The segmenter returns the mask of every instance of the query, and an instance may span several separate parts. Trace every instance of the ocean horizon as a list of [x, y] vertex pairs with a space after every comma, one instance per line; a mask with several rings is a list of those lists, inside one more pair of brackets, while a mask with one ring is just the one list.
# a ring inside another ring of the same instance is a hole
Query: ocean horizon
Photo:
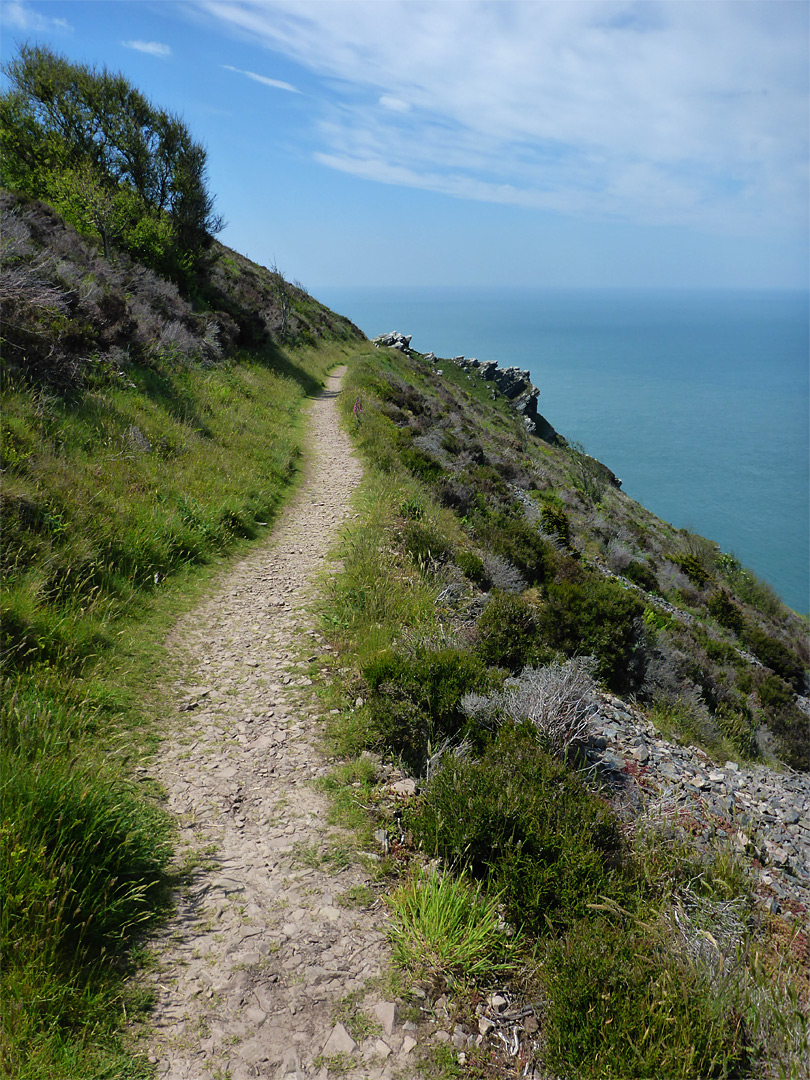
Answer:
[[714, 540], [773, 587], [789, 606], [805, 614], [810, 610], [810, 374], [810, 297], [800, 291], [730, 290], [326, 287], [313, 291], [317, 298], [356, 323], [369, 337], [394, 329], [413, 336], [413, 348], [443, 357], [462, 355], [527, 369], [540, 392], [539, 409], [556, 430], [610, 467], [622, 479], [624, 492], [666, 521]]

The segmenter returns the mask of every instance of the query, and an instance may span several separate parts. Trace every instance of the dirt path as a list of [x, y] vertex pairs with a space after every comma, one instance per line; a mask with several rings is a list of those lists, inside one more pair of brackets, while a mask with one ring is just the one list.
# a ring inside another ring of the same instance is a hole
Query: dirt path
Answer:
[[271, 542], [235, 566], [214, 596], [186, 618], [176, 634], [186, 673], [177, 688], [179, 734], [165, 745], [151, 773], [168, 790], [170, 810], [179, 817], [185, 856], [208, 852], [179, 901], [179, 914], [157, 945], [157, 1003], [149, 1051], [159, 1076], [176, 1080], [234, 1080], [334, 1076], [351, 1061], [365, 1079], [409, 1076], [414, 1039], [396, 1020], [394, 1004], [367, 990], [362, 1005], [370, 1019], [358, 1045], [334, 1018], [335, 1004], [365, 988], [386, 962], [381, 912], [342, 906], [338, 897], [363, 879], [358, 869], [323, 870], [306, 854], [327, 849], [334, 832], [326, 822], [326, 801], [311, 782], [327, 770], [316, 744], [318, 723], [313, 704], [300, 704], [307, 660], [321, 650], [308, 609], [314, 592], [313, 581], [349, 512], [348, 498], [362, 475], [348, 439], [338, 425], [336, 400], [343, 371], [338, 370], [311, 409], [309, 477], [275, 528]]

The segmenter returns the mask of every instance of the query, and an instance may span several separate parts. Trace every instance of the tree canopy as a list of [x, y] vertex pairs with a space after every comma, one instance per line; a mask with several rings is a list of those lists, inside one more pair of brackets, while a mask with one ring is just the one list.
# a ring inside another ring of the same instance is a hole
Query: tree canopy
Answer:
[[4, 186], [48, 201], [83, 232], [98, 232], [108, 255], [111, 245], [122, 248], [149, 265], [175, 276], [180, 268], [194, 263], [212, 235], [223, 227], [207, 187], [205, 148], [194, 140], [181, 118], [151, 104], [123, 75], [72, 62], [45, 47], [25, 44], [4, 70], [12, 86], [0, 98], [0, 181]]

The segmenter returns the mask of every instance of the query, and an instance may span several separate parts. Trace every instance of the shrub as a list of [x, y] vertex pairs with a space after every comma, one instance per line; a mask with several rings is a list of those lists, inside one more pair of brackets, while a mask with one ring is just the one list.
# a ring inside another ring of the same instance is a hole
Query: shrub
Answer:
[[497, 691], [487, 696], [468, 694], [461, 701], [462, 710], [472, 719], [490, 726], [505, 721], [515, 723], [528, 722], [533, 726], [543, 749], [560, 758], [566, 758], [570, 751], [582, 747], [590, 732], [590, 722], [597, 709], [592, 676], [594, 662], [592, 658], [576, 658], [563, 664], [552, 664], [542, 668], [525, 668], [517, 678], [507, 680], [502, 691]]
[[401, 452], [401, 460], [406, 467], [413, 475], [427, 484], [431, 484], [441, 477], [443, 470], [441, 464], [434, 458], [419, 448], [411, 446], [404, 448]]
[[538, 628], [544, 642], [567, 655], [592, 655], [598, 659], [598, 675], [616, 692], [625, 692], [638, 684], [643, 676], [645, 658], [641, 648], [640, 621], [644, 608], [639, 599], [614, 581], [581, 575], [577, 579], [552, 582], [547, 589], [546, 601], [538, 612]]
[[364, 676], [371, 691], [368, 705], [373, 733], [378, 744], [399, 755], [414, 771], [422, 772], [431, 746], [460, 734], [465, 725], [465, 718], [460, 708], [461, 697], [470, 690], [491, 690], [493, 681], [481, 660], [474, 655], [452, 648], [433, 650], [421, 647], [408, 657], [388, 650], [365, 667]]
[[538, 633], [536, 606], [523, 596], [510, 593], [501, 593], [494, 596], [484, 610], [477, 623], [478, 640], [476, 646], [476, 653], [490, 665], [507, 668], [514, 673], [527, 665], [548, 658], [549, 650], [543, 643]]
[[745, 625], [744, 615], [738, 605], [734, 603], [729, 594], [723, 589], [717, 589], [710, 595], [707, 607], [710, 613], [720, 624], [738, 636], [742, 635]]
[[693, 584], [702, 587], [712, 580], [710, 575], [698, 557], [690, 552], [673, 555], [673, 560], [687, 576]]
[[607, 807], [584, 787], [578, 778], [540, 749], [533, 727], [504, 725], [479, 760], [447, 756], [427, 786], [417, 809], [407, 817], [416, 841], [429, 855], [442, 857], [454, 868], [468, 868], [473, 875], [502, 890], [506, 912], [512, 924], [534, 934], [546, 933], [550, 926], [561, 926], [585, 911], [588, 903], [600, 896], [620, 893], [621, 844], [617, 822]]
[[632, 560], [627, 566], [624, 572], [624, 576], [644, 590], [648, 592], [657, 593], [660, 591], [655, 573], [649, 564], [636, 560]]
[[781, 641], [768, 635], [757, 626], [747, 626], [744, 633], [745, 643], [761, 663], [768, 667], [787, 682], [791, 684], [797, 692], [802, 692], [805, 680], [804, 668], [796, 654], [785, 646]]
[[530, 584], [541, 584], [553, 575], [556, 564], [554, 548], [541, 535], [538, 530], [525, 519], [499, 510], [484, 520], [476, 518], [476, 532], [490, 552], [506, 559], [520, 570]]
[[567, 515], [561, 506], [551, 503], [546, 503], [541, 510], [541, 522], [544, 530], [548, 533], [557, 537], [565, 547], [571, 547], [570, 523]]
[[565, 938], [549, 947], [544, 966], [547, 996], [544, 1017], [547, 1064], [556, 1074], [586, 1078], [665, 1077], [669, 1080], [748, 1075], [749, 1034], [736, 1009], [703, 977], [699, 968], [667, 952], [659, 934], [644, 926], [623, 927], [614, 916], [583, 920]]
[[518, 569], [506, 559], [494, 554], [487, 553], [483, 559], [485, 571], [492, 587], [507, 593], [521, 593], [526, 589], [527, 585], [526, 581]]
[[787, 764], [794, 768], [804, 771], [810, 771], [810, 719], [796, 703], [792, 688], [782, 679], [772, 674], [764, 677], [757, 686], [757, 694], [765, 712], [768, 726], [777, 737], [780, 755]]
[[484, 589], [488, 589], [492, 583], [483, 561], [477, 554], [467, 551], [461, 551], [456, 554], [455, 562], [467, 578]]

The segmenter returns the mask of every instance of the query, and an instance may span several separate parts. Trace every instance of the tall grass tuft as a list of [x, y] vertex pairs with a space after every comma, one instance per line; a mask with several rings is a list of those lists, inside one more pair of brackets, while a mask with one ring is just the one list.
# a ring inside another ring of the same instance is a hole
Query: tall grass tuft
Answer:
[[522, 939], [510, 932], [499, 912], [499, 895], [485, 895], [480, 883], [473, 883], [463, 874], [456, 877], [431, 869], [417, 871], [388, 898], [394, 916], [389, 932], [395, 961], [418, 979], [436, 985], [446, 984], [450, 980], [474, 983], [513, 973], [517, 968]]

